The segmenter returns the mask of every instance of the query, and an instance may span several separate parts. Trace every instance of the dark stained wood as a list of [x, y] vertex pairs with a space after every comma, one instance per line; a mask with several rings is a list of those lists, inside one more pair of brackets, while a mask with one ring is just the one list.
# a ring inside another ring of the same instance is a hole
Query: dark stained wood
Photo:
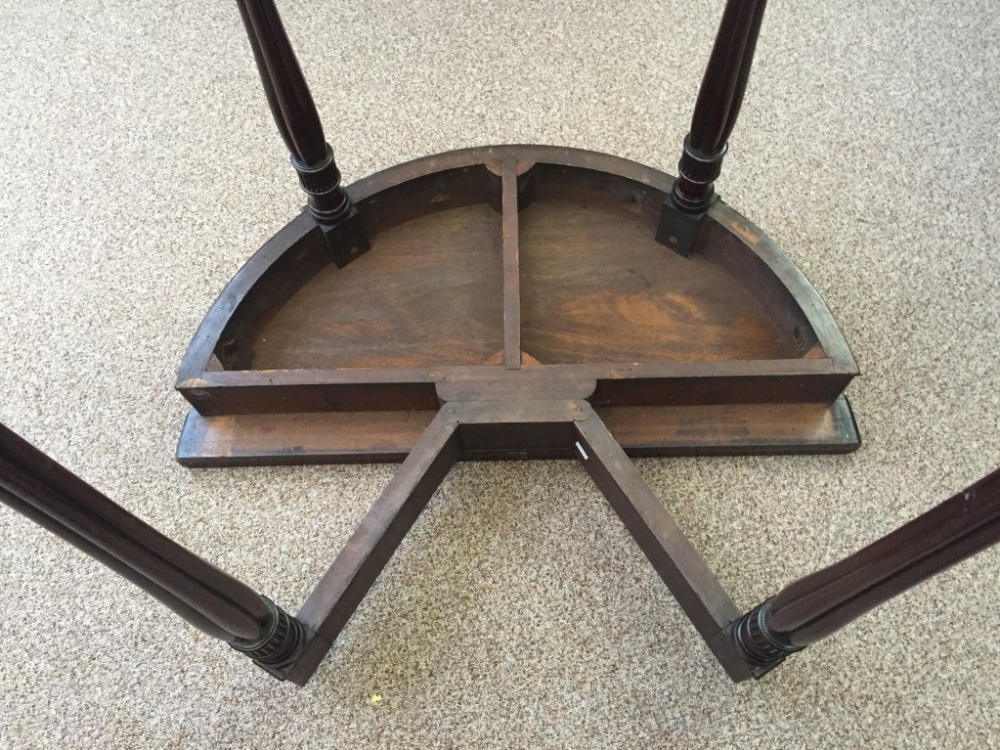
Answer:
[[[760, 360], [740, 362], [700, 362], [676, 364], [548, 365], [536, 369], [554, 381], [576, 377], [596, 380], [598, 386], [592, 398], [596, 406], [636, 406], [757, 403], [832, 403], [842, 392], [854, 374], [828, 359], [813, 358], [797, 360]], [[493, 380], [511, 377], [514, 372], [491, 367], [447, 367], [424, 369], [385, 369], [204, 372], [201, 377], [187, 380], [177, 386], [205, 417], [229, 414], [262, 414], [325, 411], [426, 409], [437, 408], [434, 383]]]
[[[754, 301], [760, 312], [775, 324], [777, 329], [783, 332], [786, 344], [790, 347], [787, 357], [804, 357], [816, 346], [821, 356], [826, 355], [818, 346], [818, 338], [803, 311], [795, 304], [793, 295], [760, 256], [753, 252], [747, 252], [746, 246], [753, 247], [754, 232], [749, 223], [738, 218], [733, 220], [732, 228], [743, 235], [739, 237], [712, 220], [706, 221], [702, 229], [704, 239], [697, 255], [728, 274], [733, 281], [753, 291]], [[792, 266], [786, 257], [775, 259], [775, 266]]]
[[[578, 149], [548, 146], [504, 145], [463, 149], [417, 159], [391, 167], [362, 179], [347, 187], [347, 192], [360, 207], [373, 197], [393, 188], [424, 176], [440, 174], [452, 170], [486, 169], [485, 165], [501, 164], [504, 159], [513, 158], [524, 164], [543, 164], [588, 170], [594, 172], [621, 176], [634, 182], [653, 187], [663, 193], [670, 192], [674, 179], [668, 174], [637, 162], [606, 154]], [[499, 176], [499, 169], [492, 173]]]
[[256, 365], [256, 339], [258, 331], [269, 320], [300, 290], [304, 282], [325, 269], [333, 268], [321, 231], [317, 227], [301, 240], [296, 247], [296, 252], [283, 254], [267, 267], [259, 281], [243, 299], [226, 324], [214, 350], [217, 360], [228, 370], [248, 369]]
[[256, 414], [203, 417], [193, 410], [187, 417], [177, 451], [177, 459], [183, 465], [192, 467], [207, 466], [273, 465], [317, 463], [402, 462], [433, 419], [436, 410], [353, 412], [320, 412], [265, 415]]
[[979, 481], [901, 527], [847, 558], [786, 587], [771, 601], [770, 627], [794, 646], [803, 646], [823, 638], [871, 609], [946, 568], [1000, 541], [1000, 470], [996, 470]]
[[316, 241], [309, 233], [281, 252], [258, 253], [222, 305], [214, 307], [199, 341], [216, 343], [191, 349], [178, 387], [195, 407], [185, 426], [177, 458], [191, 466], [389, 460], [404, 460], [401, 469], [299, 613], [303, 624], [315, 631], [295, 665], [271, 671], [301, 684], [308, 679], [455, 460], [579, 457], [732, 677], [738, 680], [760, 673], [738, 650], [728, 628], [741, 615], [625, 456], [853, 450], [860, 442], [843, 390], [858, 370], [831, 316], [810, 284], [758, 229], [720, 203], [708, 213], [707, 251], [687, 260], [665, 250], [654, 238], [671, 177], [637, 164], [586, 152], [535, 147], [498, 147], [440, 155], [377, 174], [349, 188], [370, 239], [371, 251], [339, 269], [323, 263], [317, 249], [295, 256], [295, 247]]
[[266, 603], [256, 592], [149, 526], [4, 426], [0, 424], [0, 500], [19, 510], [26, 510], [29, 516], [74, 545], [112, 567], [208, 634], [229, 641], [259, 639], [270, 612]]
[[21, 499], [21, 492], [33, 492], [38, 497], [39, 480], [22, 481], [20, 491], [15, 494], [13, 482], [0, 480], [0, 502], [54, 534], [131, 582], [176, 613], [193, 626], [209, 636], [222, 640], [232, 640], [233, 634], [196, 609], [192, 607], [172, 593], [98, 545], [92, 543], [84, 536], [38, 509], [33, 505]]
[[438, 404], [434, 383], [441, 378], [437, 371], [416, 369], [347, 369], [320, 371], [305, 370], [204, 372], [202, 376], [183, 381], [177, 387], [204, 417], [228, 414], [266, 414], [331, 411], [434, 409]]
[[649, 175], [637, 172], [629, 175], [587, 166], [556, 163], [538, 163], [534, 169], [534, 197], [543, 201], [570, 202], [574, 204], [600, 206], [602, 211], [643, 221], [652, 229], [656, 226], [664, 194], [664, 188], [668, 189], [673, 180], [666, 174], [655, 180]]
[[503, 162], [502, 171], [502, 229], [503, 261], [503, 300], [504, 366], [508, 369], [519, 369], [521, 365], [521, 319], [519, 245], [519, 216], [518, 163], [512, 159], [508, 159]]
[[722, 163], [728, 149], [728, 140], [737, 120], [749, 76], [766, 0], [727, 0], [726, 6], [709, 62], [697, 99], [690, 129], [685, 138], [677, 169], [678, 176], [668, 197], [664, 200], [656, 234], [658, 242], [686, 257], [705, 244], [706, 215], [716, 199], [714, 184], [721, 173]]
[[775, 244], [751, 221], [720, 201], [716, 203], [710, 215], [714, 222], [708, 227], [708, 240], [699, 252], [754, 290], [756, 297], [767, 313], [785, 330], [790, 330], [798, 352], [805, 352], [800, 356], [809, 357], [824, 356], [831, 359], [840, 371], [857, 373], [857, 364], [846, 341], [828, 307], [805, 276]]
[[673, 362], [799, 358], [789, 331], [780, 330], [741, 283], [702, 257], [686, 259], [665, 251], [652, 237], [652, 229], [642, 215], [605, 212], [601, 206], [538, 198], [521, 215], [521, 243], [523, 346], [544, 364], [616, 362]]
[[746, 663], [736, 657], [730, 641], [722, 636], [726, 628], [742, 614], [662, 504], [646, 483], [598, 416], [592, 415], [576, 424], [578, 458], [692, 622], [734, 680], [745, 679], [750, 673]]
[[734, 680], [747, 678], [752, 672], [723, 631], [740, 616], [740, 612], [586, 402], [581, 400], [470, 401], [444, 405], [297, 615], [313, 635], [298, 661], [283, 676], [299, 685], [308, 680], [450, 468], [463, 452], [538, 444], [573, 447], [586, 468]]
[[[604, 155], [570, 149], [543, 147], [497, 147], [460, 151], [422, 159], [381, 172], [348, 187], [373, 235], [431, 212], [490, 201], [490, 180], [495, 178], [482, 163], [510, 158], [519, 159], [519, 165], [540, 162], [532, 172], [540, 176], [532, 181], [539, 196], [556, 194], [572, 198], [574, 184], [593, 201], [605, 194], [604, 207], [618, 206], [620, 212], [638, 213], [653, 220], [656, 200], [671, 188], [672, 177], [637, 163]], [[316, 226], [307, 215], [302, 215], [264, 247], [233, 280], [202, 325], [182, 364], [179, 384], [207, 370], [210, 357], [232, 315], [255, 286], [273, 287], [273, 277], [262, 283], [262, 276], [283, 252], [297, 251], [295, 233], [300, 237]], [[817, 330], [820, 345], [846, 367], [852, 361], [842, 337], [815, 291], [805, 283], [790, 289], [796, 306], [804, 310], [813, 328], [824, 328], [836, 334], [830, 342]], [[729, 226], [733, 212], [719, 202], [710, 213], [731, 235], [744, 236], [738, 227]], [[257, 331], [262, 323], [259, 317], [268, 314], [258, 312], [258, 320], [246, 313], [238, 316], [244, 339]], [[781, 254], [766, 237], [757, 233], [752, 234], [768, 264]], [[297, 283], [305, 283], [312, 274], [300, 273]], [[771, 267], [780, 278], [786, 269]], [[848, 356], [838, 356], [838, 347]], [[271, 306], [282, 303], [278, 297]]]
[[460, 446], [456, 430], [458, 425], [440, 414], [427, 429], [324, 576], [297, 614], [297, 618], [313, 631], [313, 637], [301, 657], [287, 675], [288, 679], [298, 684], [304, 684], [312, 674], [336, 637], [345, 625], [433, 494], [459, 454]]
[[[585, 367], [577, 374], [599, 381], [593, 400], [597, 406], [643, 406], [730, 403], [832, 403], [858, 370], [846, 344], [814, 289], [761, 232], [720, 203], [711, 212], [716, 241], [701, 257], [681, 261], [649, 240], [661, 199], [672, 183], [669, 176], [634, 163], [598, 154], [545, 147], [497, 147], [446, 154], [405, 164], [361, 181], [349, 189], [374, 240], [373, 250], [339, 271], [328, 262], [314, 221], [302, 214], [260, 250], [227, 288], [205, 320], [183, 361], [177, 387], [203, 416], [330, 411], [392, 411], [436, 408], [432, 384], [512, 363], [514, 327], [503, 319], [504, 296], [512, 308], [511, 244], [504, 289], [502, 165], [515, 162], [518, 188], [522, 337], [531, 362], [558, 379], [561, 367]], [[532, 220], [532, 215], [559, 219], [553, 227]]]
[[[456, 459], [577, 456], [733, 680], [759, 676], [791, 654], [942, 569], [1000, 541], [1000, 470], [844, 561], [798, 581], [743, 616], [626, 455], [854, 449], [860, 440], [843, 390], [858, 368], [828, 309], [795, 266], [747, 220], [713, 199], [713, 187], [743, 95], [766, 0], [728, 0], [676, 179], [625, 160], [565, 149], [515, 146], [468, 150], [412, 162], [362, 180], [347, 194], [273, 0], [238, 0], [269, 103], [307, 195], [312, 219], [304, 213], [263, 246], [221, 295], [199, 330], [181, 366], [178, 388], [193, 405], [177, 456], [190, 465], [405, 458], [399, 470], [303, 606], [298, 619], [151, 528], [0, 425], [0, 500], [124, 575], [207, 633], [229, 643], [276, 676], [306, 683]], [[703, 253], [687, 262], [664, 252], [650, 238], [672, 245], [698, 245]], [[379, 239], [368, 257], [369, 232]]]
[[[212, 358], [221, 364], [223, 357], [216, 356], [216, 350], [221, 349], [220, 341], [232, 340], [233, 335], [226, 332], [242, 328], [246, 331], [237, 343], [250, 342], [259, 322], [248, 325], [252, 310], [270, 311], [281, 305], [309, 276], [309, 272], [327, 265], [330, 261], [322, 256], [318, 228], [315, 221], [307, 214], [301, 213], [266, 242], [237, 273], [219, 296], [197, 330], [186, 352], [178, 372], [178, 388], [183, 392], [183, 383], [213, 369]], [[281, 294], [274, 294], [275, 283], [282, 283], [274, 276], [289, 275], [293, 277], [282, 284]]]
[[728, 0], [720, 24], [695, 106], [689, 137], [692, 148], [704, 154], [712, 154], [725, 146], [734, 128], [743, 100], [765, 7], [767, 0]]
[[[473, 161], [440, 159], [430, 159], [401, 165], [349, 186], [348, 192], [356, 201], [366, 227], [371, 234], [378, 234], [416, 219], [456, 208], [484, 204], [499, 212], [501, 208], [501, 179], [483, 164]], [[371, 191], [372, 182], [383, 187]]]
[[499, 216], [484, 204], [436, 212], [373, 236], [371, 251], [342, 270], [329, 266], [312, 277], [261, 329], [254, 344], [254, 368], [263, 369], [401, 368], [480, 364], [503, 345], [503, 268]]
[[[592, 401], [598, 406], [654, 406], [685, 405], [813, 403], [828, 404], [842, 393], [853, 376], [826, 372], [831, 369], [829, 360], [801, 360], [802, 372], [795, 375], [753, 374], [724, 376], [718, 375], [661, 378], [651, 374], [647, 377], [600, 379]], [[820, 365], [809, 373], [805, 365], [813, 363]]]
[[593, 395], [596, 385], [595, 379], [566, 367], [560, 372], [537, 368], [500, 372], [479, 368], [459, 374], [442, 374], [435, 387], [442, 402], [460, 402], [489, 400], [496, 401], [575, 399], [588, 399]]
[[324, 157], [326, 144], [322, 126], [314, 103], [273, 0], [237, 0], [266, 95], [280, 133], [293, 157], [306, 164], [318, 163]]
[[[204, 417], [193, 411], [188, 415], [177, 452], [178, 461], [187, 466], [222, 466], [403, 461], [433, 417], [433, 409], [398, 412], [320, 412], [265, 415], [257, 414]], [[599, 408], [595, 410], [629, 456], [724, 455], [758, 453], [848, 452], [857, 449], [860, 440], [846, 398], [841, 397], [833, 404], [788, 404]], [[547, 450], [537, 446], [463, 452], [462, 459], [572, 458], [572, 450], [560, 445]], [[515, 398], [514, 387], [488, 380], [484, 384], [496, 398]], [[442, 390], [450, 401], [477, 397], [475, 389]], [[574, 394], [566, 386], [559, 395]], [[582, 383], [578, 395], [583, 399], [585, 390]]]
[[764, 674], [792, 654], [840, 629], [870, 610], [964, 559], [1000, 542], [1000, 468], [966, 489], [856, 553], [824, 569], [798, 580], [742, 617], [729, 628], [729, 635], [746, 662], [755, 668], [755, 677]]
[[816, 404], [750, 404], [703, 406], [597, 408], [597, 413], [629, 456], [729, 455], [828, 452], [841, 453], [856, 450], [860, 441], [854, 419], [846, 398], [841, 396], [832, 405]]
[[322, 225], [331, 257], [342, 267], [367, 249], [367, 239], [357, 213], [341, 183], [341, 173], [336, 164], [332, 148], [327, 143], [317, 110], [273, 0], [238, 0], [238, 5], [260, 75], [267, 100], [281, 135], [291, 155], [291, 164], [296, 171], [308, 201], [307, 210]]

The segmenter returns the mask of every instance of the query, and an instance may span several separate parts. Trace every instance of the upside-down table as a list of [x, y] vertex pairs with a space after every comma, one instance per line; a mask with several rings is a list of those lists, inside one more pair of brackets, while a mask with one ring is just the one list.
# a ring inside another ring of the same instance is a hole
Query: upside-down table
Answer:
[[257, 252], [228, 285], [200, 326], [181, 365], [177, 388], [192, 405], [179, 442], [178, 459], [189, 466], [402, 460], [401, 468], [295, 616], [143, 523], [8, 430], [0, 426], [0, 499], [136, 583], [195, 626], [243, 651], [275, 676], [301, 684], [308, 680], [454, 462], [471, 459], [576, 458], [588, 472], [732, 679], [758, 678], [790, 655], [914, 584], [1000, 539], [1000, 471], [991, 475], [851, 557], [791, 585], [747, 613], [738, 608], [631, 463], [630, 456], [710, 455], [755, 452], [847, 452], [859, 446], [858, 431], [844, 392], [858, 368], [830, 312], [802, 274], [759, 228], [720, 201], [713, 191], [745, 91], [765, 0], [728, 0], [675, 177], [613, 156], [545, 146], [495, 146], [441, 154], [388, 169], [345, 188], [302, 73], [272, 0], [238, 0], [268, 101], [309, 204]]

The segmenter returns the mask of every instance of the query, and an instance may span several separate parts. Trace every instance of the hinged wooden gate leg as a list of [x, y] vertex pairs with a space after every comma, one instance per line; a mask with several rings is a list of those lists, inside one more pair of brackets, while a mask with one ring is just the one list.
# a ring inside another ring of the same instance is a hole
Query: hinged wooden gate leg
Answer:
[[456, 432], [457, 424], [439, 414], [425, 432], [300, 610], [297, 617], [311, 628], [313, 633], [301, 656], [284, 676], [301, 686], [310, 678], [419, 515], [459, 456], [460, 446]]
[[742, 614], [739, 609], [639, 473], [631, 461], [596, 414], [592, 414], [587, 420], [577, 423], [579, 459], [655, 569], [732, 679], [743, 680], [753, 675], [747, 664], [741, 659], [723, 631]]
[[295, 618], [240, 582], [146, 525], [0, 424], [0, 500], [122, 574], [209, 635], [228, 642], [278, 678], [303, 684], [309, 679], [455, 461], [484, 449], [516, 451], [520, 445], [559, 444], [577, 456], [731, 678], [737, 681], [763, 675], [790, 654], [846, 625], [863, 613], [934, 574], [1000, 540], [1000, 470], [842, 562], [796, 582], [743, 616], [589, 404], [581, 399], [525, 400], [446, 402]]

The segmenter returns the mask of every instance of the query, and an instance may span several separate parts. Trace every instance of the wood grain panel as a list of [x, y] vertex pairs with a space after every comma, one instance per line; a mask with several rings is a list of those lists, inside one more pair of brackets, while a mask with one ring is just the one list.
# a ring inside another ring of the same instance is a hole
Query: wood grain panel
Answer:
[[481, 204], [450, 209], [418, 218], [372, 237], [372, 250], [343, 269], [329, 266], [314, 276], [270, 320], [254, 341], [254, 369], [324, 369], [378, 367], [416, 367], [481, 364], [503, 347], [501, 218], [491, 207]]
[[746, 288], [723, 269], [701, 257], [681, 258], [656, 243], [647, 220], [641, 215], [628, 215], [583, 202], [538, 199], [521, 213], [522, 323], [522, 346], [544, 364], [615, 362], [679, 362], [799, 358], [795, 343], [783, 333]]

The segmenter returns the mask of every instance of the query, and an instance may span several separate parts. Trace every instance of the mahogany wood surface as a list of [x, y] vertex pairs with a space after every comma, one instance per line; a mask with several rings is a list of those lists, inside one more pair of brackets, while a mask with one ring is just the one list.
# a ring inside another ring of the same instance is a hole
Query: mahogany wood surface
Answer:
[[[794, 266], [756, 226], [719, 202], [712, 208], [701, 252], [683, 259], [654, 239], [662, 203], [673, 182], [669, 175], [622, 159], [576, 150], [533, 146], [507, 146], [460, 151], [419, 160], [377, 174], [347, 188], [368, 231], [371, 249], [339, 268], [323, 251], [323, 235], [304, 213], [262, 248], [236, 276], [204, 321], [183, 363], [177, 387], [198, 411], [188, 422], [178, 456], [191, 466], [257, 462], [399, 458], [415, 437], [408, 428], [398, 437], [376, 432], [407, 420], [363, 415], [436, 409], [444, 399], [435, 386], [521, 374], [527, 368], [556, 383], [568, 373], [596, 381], [589, 397], [597, 408], [821, 404], [829, 415], [850, 413], [834, 405], [858, 369], [827, 307]], [[809, 407], [776, 431], [765, 425], [749, 441], [735, 422], [714, 420], [714, 439], [677, 440], [693, 430], [663, 419], [658, 436], [644, 423], [644, 438], [625, 445], [636, 454], [714, 453], [738, 450], [843, 450], [857, 443], [856, 429], [816, 432]], [[713, 422], [712, 412], [673, 411], [671, 419]], [[301, 420], [276, 419], [267, 431], [251, 415], [301, 415]], [[320, 430], [313, 415], [322, 411], [341, 415]], [[627, 435], [626, 422], [636, 411], [607, 417]]]
[[[186, 466], [367, 462], [402, 462], [435, 416], [435, 410], [334, 412], [230, 415], [204, 418], [192, 409], [186, 421], [176, 457]], [[599, 408], [595, 409], [629, 456], [712, 455], [761, 453], [846, 452], [856, 449], [859, 439], [847, 400], [842, 396], [831, 406], [820, 404], [759, 404], [737, 405]], [[572, 453], [559, 445], [549, 450], [513, 448], [463, 453], [463, 457], [479, 459], [568, 458]]]
[[502, 220], [503, 310], [504, 343], [503, 350], [503, 364], [508, 369], [519, 369], [522, 361], [522, 351], [521, 330], [522, 326], [521, 305], [520, 232], [518, 170], [518, 164], [516, 160], [509, 158], [503, 161], [502, 170], [502, 198], [501, 202]]
[[753, 224], [714, 198], [713, 185], [743, 98], [766, 0], [729, 0], [682, 155], [679, 179], [614, 157], [565, 149], [518, 146], [474, 149], [422, 159], [379, 173], [346, 190], [273, 0], [238, 0], [264, 89], [310, 205], [252, 257], [224, 291], [198, 331], [181, 366], [178, 388], [192, 404], [177, 457], [188, 465], [405, 460], [295, 617], [158, 532], [0, 425], [0, 500], [124, 575], [208, 634], [227, 641], [277, 677], [302, 684], [309, 679], [455, 461], [459, 459], [577, 457], [733, 680], [760, 676], [795, 650], [824, 637], [878, 604], [1000, 539], [1000, 470], [847, 559], [794, 583], [755, 609], [743, 615], [629, 459], [630, 455], [852, 450], [860, 440], [843, 390], [858, 369], [830, 313], [801, 273]]
[[374, 236], [370, 252], [341, 270], [329, 264], [306, 282], [257, 334], [254, 344], [253, 369], [399, 368], [481, 364], [503, 346], [503, 269], [499, 215], [484, 203], [438, 212]]
[[536, 200], [522, 213], [523, 347], [544, 364], [631, 362], [683, 362], [797, 358], [790, 331], [780, 329], [750, 291], [726, 270], [703, 257], [684, 258], [665, 251], [654, 239], [651, 225], [639, 214], [623, 214], [575, 200]]

